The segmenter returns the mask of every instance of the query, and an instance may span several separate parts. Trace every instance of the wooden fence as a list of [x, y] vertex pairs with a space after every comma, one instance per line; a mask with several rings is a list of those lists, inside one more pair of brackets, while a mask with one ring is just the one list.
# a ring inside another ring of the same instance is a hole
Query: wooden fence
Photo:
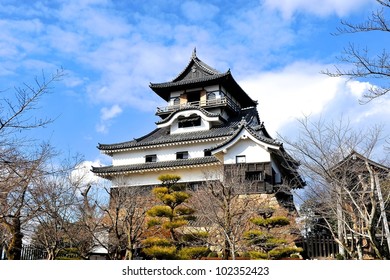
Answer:
[[303, 238], [298, 242], [297, 241], [297, 246], [303, 248], [303, 253], [304, 257], [309, 259], [328, 258], [333, 258], [339, 253], [338, 245], [335, 241], [332, 236], [322, 236], [314, 235], [316, 236], [311, 236]]

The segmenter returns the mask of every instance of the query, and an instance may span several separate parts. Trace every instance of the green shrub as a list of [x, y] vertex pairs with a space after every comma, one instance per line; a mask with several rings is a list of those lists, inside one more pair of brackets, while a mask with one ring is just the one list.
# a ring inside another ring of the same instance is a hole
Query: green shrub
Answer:
[[171, 246], [173, 241], [165, 238], [154, 237], [150, 237], [142, 241], [142, 244], [147, 247], [156, 246]]
[[184, 247], [186, 248], [182, 248], [178, 253], [179, 258], [185, 260], [195, 259], [199, 259], [206, 256], [210, 253], [210, 250], [206, 247]]
[[255, 224], [256, 225], [263, 227], [272, 227], [270, 228], [278, 227], [282, 227], [290, 224], [288, 218], [279, 216], [277, 217], [266, 218], [262, 218], [260, 217], [251, 219], [251, 222]]
[[151, 209], [147, 211], [147, 214], [152, 217], [172, 217], [173, 213], [172, 214], [172, 210], [169, 206], [163, 205], [157, 205], [151, 208]]
[[147, 225], [149, 228], [154, 226], [161, 225], [161, 221], [158, 219], [152, 218], [147, 221]]
[[182, 237], [181, 237], [184, 242], [193, 242], [195, 241], [207, 239], [207, 238], [209, 235], [209, 233], [204, 231], [200, 231], [200, 232], [187, 233], [182, 235]]
[[206, 256], [212, 258], [217, 258], [218, 257], [218, 253], [214, 251], [212, 251]]
[[270, 257], [274, 259], [279, 259], [289, 257], [293, 254], [299, 253], [303, 250], [301, 248], [289, 247], [285, 247], [283, 248], [278, 248], [274, 249], [269, 252]]
[[253, 259], [268, 259], [268, 255], [265, 253], [257, 251], [249, 251], [248, 253], [250, 258]]
[[144, 247], [143, 252], [150, 257], [154, 259], [166, 259], [168, 260], [177, 259], [176, 247], [174, 246], [168, 246], [170, 247], [162, 246], [151, 246], [153, 247], [145, 248]]

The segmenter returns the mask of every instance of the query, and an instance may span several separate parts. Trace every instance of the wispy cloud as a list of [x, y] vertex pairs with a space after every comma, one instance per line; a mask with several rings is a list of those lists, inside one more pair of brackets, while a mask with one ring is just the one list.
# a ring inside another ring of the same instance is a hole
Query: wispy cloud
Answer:
[[[364, 91], [371, 85], [369, 83], [356, 81], [349, 81], [343, 78], [333, 78], [319, 73], [321, 70], [326, 69], [327, 65], [318, 64], [310, 61], [301, 61], [287, 66], [277, 71], [267, 71], [251, 77], [241, 82], [243, 88], [255, 99], [259, 101], [258, 107], [260, 116], [271, 134], [275, 136], [278, 131], [286, 130], [293, 132], [290, 127], [294, 123], [296, 119], [301, 118], [305, 115], [317, 116], [325, 114], [327, 118], [332, 119], [339, 118], [343, 115], [349, 115], [355, 124], [364, 123], [381, 123], [386, 115], [390, 118], [390, 97], [386, 97], [363, 106], [359, 103], [359, 99]], [[370, 120], [366, 119], [370, 116]]]
[[[62, 67], [72, 75], [64, 79], [64, 87], [90, 108], [94, 108], [96, 132], [108, 133], [113, 121], [127, 110], [143, 111], [152, 114], [161, 101], [148, 87], [149, 82], [163, 82], [174, 78], [188, 62], [192, 49], [197, 47], [199, 57], [207, 63], [223, 72], [231, 68], [234, 76], [252, 97], [259, 100], [260, 116], [271, 130], [277, 130], [288, 125], [293, 119], [305, 113], [318, 114], [331, 106], [346, 106], [354, 112], [358, 112], [357, 108], [346, 103], [358, 98], [365, 85], [359, 82], [349, 83], [341, 79], [333, 79], [317, 73], [326, 67], [321, 60], [334, 55], [329, 53], [318, 53], [310, 44], [311, 34], [318, 32], [318, 28], [301, 20], [309, 18], [322, 19], [334, 15], [348, 15], [375, 2], [371, 0], [334, 0], [314, 1], [308, 0], [248, 1], [238, 4], [234, 1], [226, 2], [222, 6], [220, 1], [184, 1], [179, 4], [173, 0], [156, 1], [156, 5], [140, 1], [80, 0], [56, 0], [50, 1], [8, 1], [0, 4], [0, 79], [7, 80], [11, 77], [19, 78], [32, 73], [33, 77], [42, 70]], [[308, 43], [304, 47], [315, 54], [301, 52], [303, 42]], [[370, 107], [372, 117], [379, 111]], [[327, 28], [324, 20], [322, 28]]]
[[101, 133], [107, 133], [108, 131], [108, 127], [110, 126], [111, 122], [111, 120], [115, 118], [122, 113], [123, 110], [122, 109], [119, 105], [115, 104], [109, 108], [105, 107], [102, 108], [100, 112], [100, 121], [98, 125], [96, 126], [96, 130]]
[[328, 16], [332, 14], [335, 14], [339, 16], [344, 16], [348, 14], [361, 8], [363, 5], [372, 4], [372, 0], [327, 0], [318, 1], [314, 0], [280, 0], [276, 1], [272, 0], [265, 0], [265, 5], [270, 8], [275, 9], [279, 11], [283, 14], [284, 18], [290, 18], [296, 13], [307, 13], [312, 14], [318, 16]]
[[101, 119], [104, 121], [109, 120], [113, 118], [118, 116], [121, 112], [122, 114], [122, 110], [120, 106], [116, 104], [109, 108], [104, 107], [104, 108], [101, 109]]

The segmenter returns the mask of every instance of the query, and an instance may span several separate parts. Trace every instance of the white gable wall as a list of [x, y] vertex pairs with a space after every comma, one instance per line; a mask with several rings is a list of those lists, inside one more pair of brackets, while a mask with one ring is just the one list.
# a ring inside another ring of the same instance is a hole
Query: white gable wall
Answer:
[[236, 164], [236, 156], [244, 155], [246, 158], [246, 163], [263, 162], [269, 162], [271, 159], [270, 154], [263, 145], [261, 146], [250, 139], [246, 138], [247, 139], [242, 139], [227, 149], [224, 155], [224, 164]]

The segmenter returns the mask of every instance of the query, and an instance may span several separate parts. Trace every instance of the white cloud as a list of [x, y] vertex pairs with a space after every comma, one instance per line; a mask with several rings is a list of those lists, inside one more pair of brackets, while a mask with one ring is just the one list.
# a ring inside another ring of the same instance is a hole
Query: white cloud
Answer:
[[117, 117], [121, 112], [122, 114], [122, 110], [120, 106], [116, 104], [117, 105], [114, 105], [109, 108], [105, 107], [101, 109], [101, 120], [105, 121]]
[[[111, 120], [121, 114], [123, 110], [122, 109], [119, 105], [115, 104], [109, 108], [105, 107], [102, 108], [100, 112], [100, 121], [96, 126], [96, 131], [102, 133], [107, 133], [108, 129], [111, 124]], [[102, 91], [106, 91], [105, 87], [104, 89], [103, 87]]]
[[[390, 117], [390, 96], [383, 96], [364, 105], [358, 103], [364, 91], [373, 85], [367, 82], [353, 81], [342, 78], [329, 77], [319, 72], [329, 66], [304, 61], [291, 64], [278, 71], [263, 72], [239, 82], [242, 87], [251, 97], [259, 102], [258, 108], [261, 121], [265, 121], [265, 126], [272, 136], [276, 138], [276, 133], [287, 134], [291, 136], [295, 134], [296, 120], [306, 115], [313, 117], [323, 116], [328, 120], [336, 120], [342, 117], [349, 119], [359, 129], [377, 124], [387, 125], [387, 121]], [[384, 134], [388, 133], [389, 127], [384, 127]]]
[[260, 116], [270, 133], [273, 134], [284, 126], [305, 115], [321, 113], [330, 101], [334, 98], [340, 87], [344, 83], [341, 79], [328, 77], [318, 73], [323, 69], [324, 65], [318, 65], [308, 62], [297, 62], [278, 71], [264, 72], [249, 78], [240, 82], [243, 88], [251, 97], [259, 102], [258, 108]]
[[348, 81], [347, 84], [346, 84], [350, 91], [352, 95], [359, 99], [361, 99], [363, 95], [371, 86], [371, 84], [367, 82], [352, 81]]
[[102, 179], [91, 172], [92, 165], [93, 166], [98, 167], [103, 165], [101, 163], [98, 159], [94, 161], [84, 161], [77, 165], [75, 169], [71, 172], [71, 180], [81, 187], [84, 187], [89, 185], [93, 185], [99, 183]]
[[264, 0], [266, 7], [280, 11], [285, 18], [289, 18], [296, 13], [301, 12], [312, 14], [318, 16], [328, 16], [332, 14], [336, 14], [341, 17], [346, 15], [361, 8], [364, 4], [372, 4], [372, 0], [307, 0]]

